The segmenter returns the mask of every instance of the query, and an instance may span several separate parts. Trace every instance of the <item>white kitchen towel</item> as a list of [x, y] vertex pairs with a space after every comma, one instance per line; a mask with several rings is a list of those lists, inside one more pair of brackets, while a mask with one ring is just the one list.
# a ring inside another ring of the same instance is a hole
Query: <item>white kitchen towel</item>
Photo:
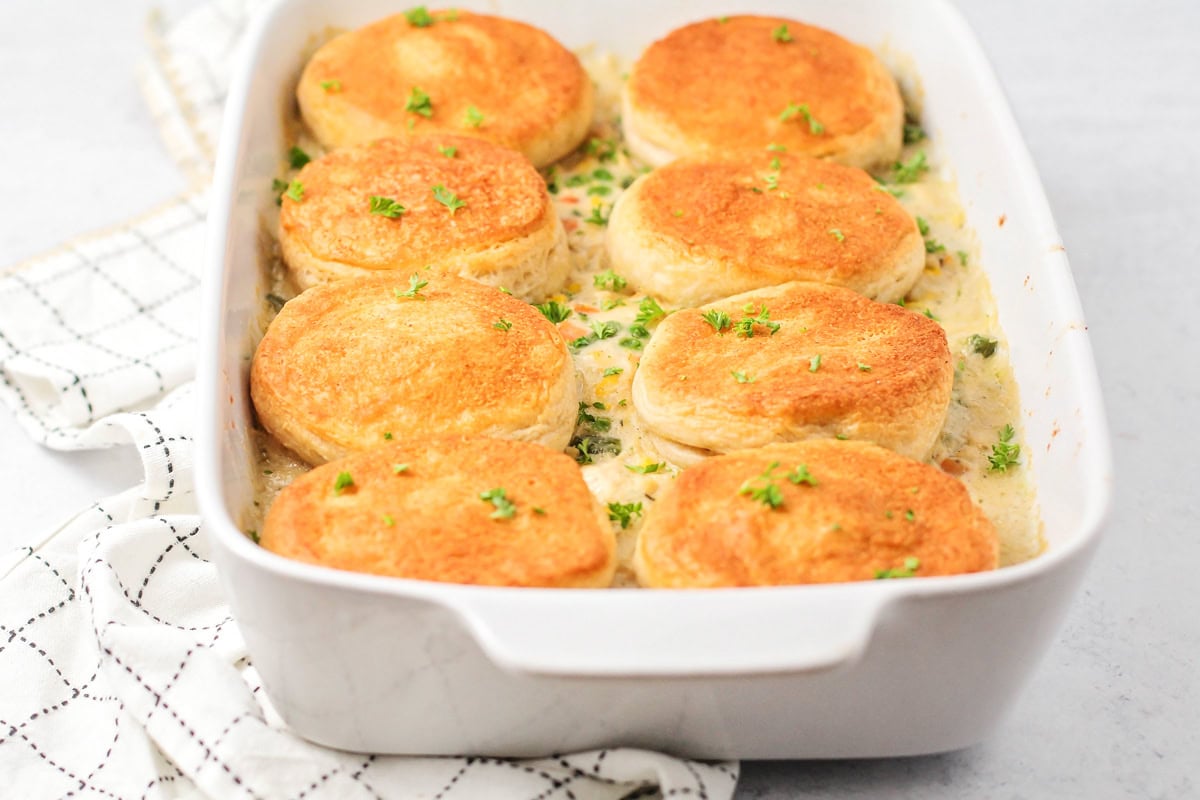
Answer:
[[0, 399], [35, 438], [56, 449], [135, 447], [144, 463], [143, 485], [97, 503], [61, 528], [0, 559], [0, 795], [7, 797], [183, 798], [617, 798], [670, 796], [723, 799], [733, 795], [738, 765], [701, 763], [627, 748], [523, 760], [379, 757], [326, 750], [290, 734], [266, 699], [208, 557], [207, 540], [192, 497], [192, 374], [205, 201], [201, 185], [208, 175], [230, 57], [254, 3], [224, 0], [203, 6], [156, 32], [142, 83], [169, 147], [197, 182], [197, 190], [106, 235], [78, 241], [0, 278]]

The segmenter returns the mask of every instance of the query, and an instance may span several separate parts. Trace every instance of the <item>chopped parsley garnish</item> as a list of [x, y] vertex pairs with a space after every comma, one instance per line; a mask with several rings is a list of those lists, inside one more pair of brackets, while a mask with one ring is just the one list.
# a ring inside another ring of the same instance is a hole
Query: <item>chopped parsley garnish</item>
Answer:
[[766, 190], [769, 191], [773, 191], [778, 190], [779, 186], [778, 184], [780, 176], [777, 172], [773, 173], [769, 173], [765, 176]]
[[886, 579], [909, 578], [914, 577], [916, 572], [920, 566], [920, 562], [918, 558], [914, 557], [909, 557], [905, 559], [903, 567], [899, 568], [876, 570], [875, 575], [875, 579]]
[[935, 316], [929, 308], [925, 308], [923, 312], [924, 316], [936, 322], [940, 321], [939, 318]]
[[845, 236], [843, 232], [837, 228], [832, 228], [827, 232], [831, 235], [840, 243], [845, 241]]
[[623, 368], [617, 367], [609, 367], [604, 370], [602, 377], [607, 377], [612, 376], [619, 375], [623, 373]]
[[872, 367], [869, 365], [858, 361], [857, 366], [858, 370], [862, 372], [868, 372], [872, 371]]
[[893, 167], [893, 182], [898, 183], [915, 183], [929, 169], [924, 151], [920, 151], [907, 162], [896, 162]]
[[638, 313], [635, 318], [635, 324], [644, 326], [663, 318], [666, 316], [666, 312], [653, 297], [648, 296], [640, 301]]
[[292, 169], [300, 169], [311, 161], [311, 157], [303, 150], [296, 146], [292, 146], [289, 151], [288, 158], [289, 164]]
[[800, 104], [790, 103], [779, 116], [780, 122], [786, 122], [794, 117], [799, 116], [805, 120], [808, 124], [810, 132], [814, 135], [820, 135], [824, 133], [825, 129], [824, 125], [817, 120], [812, 114], [807, 104]]
[[276, 178], [272, 180], [272, 190], [276, 195], [276, 204], [280, 205], [283, 194], [288, 190], [289, 182]]
[[382, 516], [382, 520], [385, 525], [390, 527], [395, 525], [395, 520], [393, 516], [389, 514], [385, 514]]
[[593, 277], [593, 283], [595, 287], [615, 292], [623, 290], [627, 285], [626, 279], [616, 273], [610, 268], [598, 274]]
[[409, 471], [410, 465], [406, 463], [398, 463], [392, 465], [393, 474], [399, 475]]
[[611, 187], [604, 185], [595, 185], [588, 188], [587, 193], [588, 196], [608, 196], [612, 191]]
[[569, 444], [577, 450], [576, 460], [583, 465], [593, 463], [595, 456], [606, 455], [619, 455], [621, 451], [620, 439], [604, 436], [574, 437]]
[[430, 96], [418, 87], [413, 86], [404, 110], [410, 112], [429, 118], [433, 116], [433, 109]]
[[247, 534], [252, 541], [256, 544], [260, 544], [260, 536], [256, 530], [251, 529], [247, 531]]
[[755, 379], [749, 376], [743, 371], [731, 371], [732, 376], [734, 377], [737, 383], [744, 384], [753, 383]]
[[607, 432], [611, 429], [612, 421], [608, 418], [591, 414], [587, 403], [580, 402], [578, 406], [577, 419], [577, 426], [585, 426], [594, 431], [601, 432]]
[[779, 157], [773, 157], [769, 163], [770, 169], [778, 171], [782, 168], [782, 163]]
[[566, 320], [572, 313], [571, 309], [564, 304], [552, 300], [544, 303], [535, 305], [535, 308], [540, 312], [552, 323], [557, 324]]
[[321, 89], [328, 93], [334, 93], [342, 91], [342, 84], [340, 80], [334, 79], [329, 80], [325, 80], [318, 82]]
[[659, 462], [655, 463], [648, 463], [640, 465], [625, 465], [626, 469], [639, 474], [650, 474], [665, 471], [667, 466], [665, 462]]
[[608, 223], [608, 216], [604, 215], [603, 204], [598, 204], [592, 207], [591, 214], [583, 219], [584, 222], [601, 226], [606, 226]]
[[1012, 442], [1015, 432], [1011, 424], [1007, 424], [999, 433], [999, 441], [992, 446], [992, 454], [988, 457], [990, 465], [989, 469], [993, 471], [1006, 472], [1009, 467], [1020, 465], [1019, 457], [1021, 449], [1020, 445]]
[[934, 239], [925, 239], [925, 252], [931, 254], [945, 251], [945, 246], [936, 240]]
[[739, 490], [739, 494], [749, 496], [754, 500], [762, 503], [772, 509], [780, 507], [784, 503], [781, 488], [776, 484], [772, 473], [779, 467], [780, 463], [776, 461], [771, 463], [763, 473], [743, 483]]
[[904, 515], [905, 520], [911, 522], [915, 521], [915, 512], [911, 509], [907, 509]]
[[438, 148], [439, 153], [448, 158], [454, 158], [457, 153], [457, 147], [445, 145], [438, 145], [437, 150]]
[[961, 265], [961, 266], [966, 267], [968, 266], [968, 262], [969, 256], [968, 252], [963, 250], [958, 250], [956, 254]]
[[644, 346], [642, 340], [632, 337], [626, 337], [619, 340], [619, 345], [622, 347], [633, 350], [641, 350]]
[[752, 338], [754, 334], [754, 325], [760, 325], [766, 327], [770, 330], [770, 335], [774, 335], [780, 329], [780, 323], [769, 321], [769, 312], [765, 305], [761, 305], [757, 316], [753, 316], [753, 302], [742, 308], [747, 317], [733, 324], [738, 337]]
[[459, 198], [455, 193], [449, 190], [443, 184], [439, 184], [431, 188], [435, 199], [446, 207], [453, 217], [458, 209], [466, 207], [467, 203]]
[[729, 20], [729, 16], [721, 16], [717, 18], [717, 22], [722, 25], [727, 23]]
[[730, 315], [726, 312], [714, 309], [703, 313], [702, 318], [719, 334], [732, 326], [732, 321]]
[[614, 177], [610, 171], [604, 168], [598, 168], [592, 172], [592, 178], [596, 180], [605, 181], [612, 181]]
[[606, 321], [602, 322], [590, 322], [593, 340], [602, 340], [615, 337], [620, 332], [620, 323], [613, 321]]
[[371, 195], [369, 201], [369, 212], [374, 215], [378, 215], [393, 219], [397, 218], [406, 213], [407, 209], [402, 205], [391, 198]]
[[495, 510], [490, 514], [490, 518], [498, 520], [509, 519], [515, 515], [516, 511], [516, 506], [506, 496], [506, 490], [502, 488], [493, 488], [479, 494], [479, 499], [485, 502], [489, 502], [493, 505]]
[[927, 134], [920, 125], [906, 122], [903, 129], [903, 140], [904, 144], [912, 144], [920, 141], [926, 138]]
[[799, 464], [786, 476], [788, 481], [796, 485], [805, 484], [814, 487], [818, 486], [818, 482], [811, 474], [805, 464]]
[[989, 358], [993, 356], [998, 345], [998, 340], [978, 334], [973, 334], [968, 339], [968, 343], [971, 347], [974, 353], [979, 354], [985, 358]]
[[346, 471], [341, 471], [336, 477], [334, 484], [334, 494], [341, 495], [346, 489], [355, 486], [354, 481], [350, 473]]
[[409, 24], [413, 26], [422, 28], [432, 26], [435, 21], [434, 17], [429, 13], [426, 7], [422, 5], [403, 12]]
[[787, 24], [783, 24], [772, 31], [772, 38], [779, 43], [789, 43], [794, 41], [793, 37], [790, 35]]
[[780, 144], [774, 143], [769, 143], [766, 149], [772, 152], [786, 152], [787, 150], [786, 146]]
[[419, 274], [415, 273], [410, 276], [408, 290], [403, 291], [398, 288], [392, 289], [397, 298], [411, 298], [424, 300], [425, 298], [420, 294], [420, 290], [428, 285], [428, 281], [421, 280]]
[[473, 105], [468, 107], [465, 116], [465, 123], [472, 127], [478, 128], [482, 125], [485, 119], [484, 115]]
[[821, 354], [817, 354], [810, 358], [809, 367], [809, 372], [814, 373], [818, 371], [820, 367], [822, 358]]
[[627, 529], [635, 516], [640, 516], [643, 512], [642, 502], [626, 504], [612, 502], [607, 504], [609, 520], [619, 522], [622, 529]]
[[543, 508], [538, 506], [533, 506], [531, 510], [538, 515], [546, 515], [547, 511]]
[[297, 203], [302, 202], [304, 194], [304, 188], [302, 183], [298, 180], [292, 180], [287, 186], [285, 196]]
[[927, 236], [929, 233], [929, 226], [926, 220], [922, 216], [917, 216], [915, 220], [917, 224], [919, 232], [922, 236]]
[[394, 435], [391, 431], [387, 431], [382, 434], [384, 440], [389, 440], [389, 441], [394, 439]]
[[513, 323], [503, 318], [499, 318], [493, 325], [492, 327], [498, 330], [507, 331], [513, 327]]

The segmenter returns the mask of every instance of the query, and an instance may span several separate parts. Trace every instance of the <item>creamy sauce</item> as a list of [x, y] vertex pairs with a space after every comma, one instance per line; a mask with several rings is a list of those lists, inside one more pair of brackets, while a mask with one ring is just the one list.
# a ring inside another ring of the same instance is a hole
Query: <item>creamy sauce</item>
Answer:
[[[588, 145], [544, 172], [569, 239], [573, 266], [566, 290], [552, 299], [567, 305], [573, 313], [558, 327], [572, 345], [581, 382], [583, 404], [573, 446], [588, 485], [600, 503], [638, 504], [648, 514], [660, 489], [680, 471], [638, 426], [630, 398], [632, 378], [646, 339], [630, 334], [645, 296], [595, 280], [610, 267], [605, 246], [605, 222], [621, 192], [646, 169], [625, 152], [618, 123], [623, 67], [614, 57], [583, 54], [584, 61], [597, 86], [595, 122]], [[975, 234], [967, 228], [955, 185], [940, 175], [934, 143], [926, 140], [905, 147], [904, 162], [925, 151], [931, 167], [918, 181], [893, 187], [902, 190], [899, 200], [909, 212], [927, 222], [929, 247], [924, 272], [905, 300], [907, 306], [932, 315], [946, 331], [956, 365], [952, 404], [930, 462], [959, 477], [1000, 533], [1001, 565], [1017, 564], [1038, 554], [1043, 547], [1030, 476], [1023, 464], [1002, 472], [989, 469], [989, 456], [1001, 430], [1008, 424], [1018, 428], [1013, 443], [1021, 443], [1018, 394], [989, 284], [979, 265]], [[283, 486], [308, 469], [267, 434], [255, 432], [261, 482], [248, 528], [259, 528], [262, 515]], [[620, 564], [615, 585], [634, 585], [631, 557], [643, 516], [634, 512], [627, 529], [614, 522]], [[264, 331], [281, 300], [295, 296], [272, 240], [266, 244], [273, 298], [268, 300], [261, 323]], [[294, 120], [292, 141], [315, 158], [322, 150]], [[993, 355], [986, 358], [975, 350], [973, 335], [997, 341]], [[275, 231], [277, 219], [263, 219], [266, 230]], [[604, 331], [605, 322], [616, 323], [615, 330]], [[651, 334], [657, 319], [644, 324]]]

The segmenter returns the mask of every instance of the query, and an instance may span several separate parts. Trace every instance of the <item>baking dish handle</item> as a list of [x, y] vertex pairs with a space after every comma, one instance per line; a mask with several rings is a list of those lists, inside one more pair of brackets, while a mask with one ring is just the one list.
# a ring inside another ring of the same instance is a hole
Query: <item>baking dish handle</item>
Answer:
[[866, 590], [874, 587], [841, 586], [650, 593], [645, 590], [590, 592], [560, 591], [536, 592], [538, 599], [516, 591], [453, 603], [458, 614], [488, 657], [496, 664], [513, 672], [562, 677], [686, 677], [823, 671], [856, 661], [866, 648], [889, 593]]

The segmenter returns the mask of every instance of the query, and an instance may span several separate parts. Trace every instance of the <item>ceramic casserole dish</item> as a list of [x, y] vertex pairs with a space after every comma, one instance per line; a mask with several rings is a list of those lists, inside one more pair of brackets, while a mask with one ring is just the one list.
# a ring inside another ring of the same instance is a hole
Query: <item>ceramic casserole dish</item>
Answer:
[[460, 6], [532, 22], [572, 47], [593, 43], [630, 59], [673, 27], [704, 17], [750, 11], [810, 21], [903, 60], [919, 76], [924, 94], [923, 124], [937, 139], [941, 161], [952, 169], [998, 305], [1020, 391], [1028, 467], [1034, 476], [1047, 550], [1031, 561], [984, 574], [835, 585], [693, 591], [508, 589], [428, 583], [335, 571], [281, 559], [247, 539], [239, 522], [253, 499], [249, 356], [264, 291], [261, 214], [270, 204], [296, 78], [315, 35], [330, 27], [353, 28], [405, 8], [384, 0], [283, 0], [271, 4], [251, 27], [229, 98], [210, 211], [200, 389], [199, 497], [217, 563], [253, 660], [275, 707], [296, 733], [326, 746], [379, 753], [526, 756], [618, 745], [652, 748], [700, 758], [826, 758], [898, 756], [952, 750], [980, 741], [996, 725], [1056, 635], [1096, 544], [1112, 491], [1108, 435], [1087, 333], [1065, 255], [1041, 186], [1002, 93], [972, 34], [950, 3], [919, 0], [821, 2], [817, 0], [559, 3], [536, 0], [462, 1]]

